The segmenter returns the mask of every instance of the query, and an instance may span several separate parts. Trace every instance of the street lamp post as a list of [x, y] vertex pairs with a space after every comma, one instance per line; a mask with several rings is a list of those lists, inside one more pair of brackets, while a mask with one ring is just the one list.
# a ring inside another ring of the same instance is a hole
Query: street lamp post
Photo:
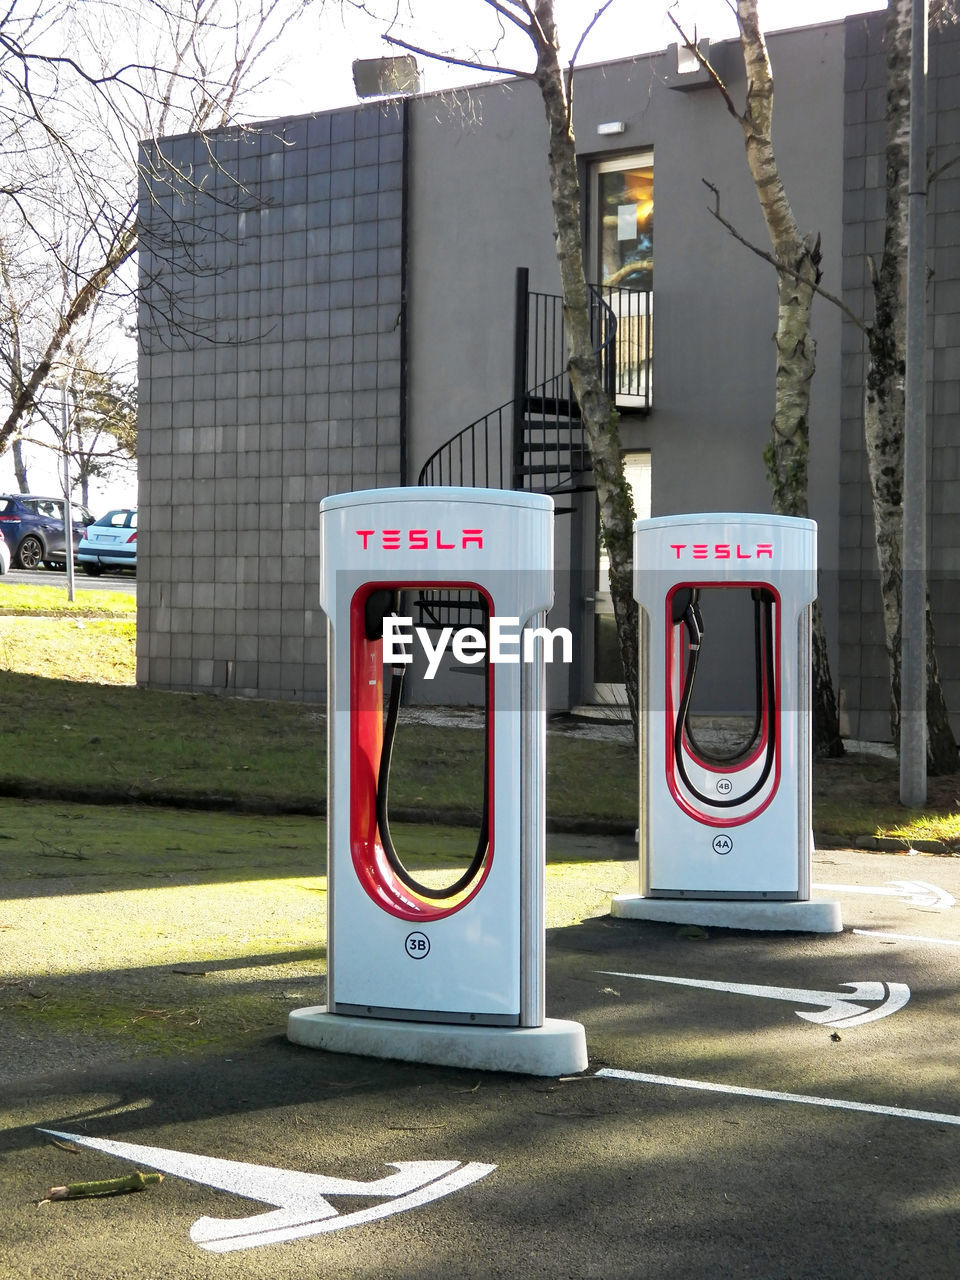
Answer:
[[926, 216], [927, 212], [926, 115], [927, 0], [912, 0], [907, 282], [905, 358], [906, 370], [904, 441], [901, 662], [900, 761], [900, 800], [905, 806], [922, 807], [927, 800], [926, 635]]
[[75, 587], [73, 545], [73, 525], [72, 512], [69, 439], [69, 424], [67, 408], [67, 398], [66, 379], [61, 388], [61, 414], [63, 438], [63, 480], [64, 498], [65, 559], [67, 579], [67, 600], [73, 603], [75, 596]]

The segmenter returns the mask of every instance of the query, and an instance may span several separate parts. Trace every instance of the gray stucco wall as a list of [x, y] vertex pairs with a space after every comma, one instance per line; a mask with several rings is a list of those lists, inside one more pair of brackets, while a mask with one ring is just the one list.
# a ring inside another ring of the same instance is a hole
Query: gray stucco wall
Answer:
[[[960, 186], [960, 171], [947, 169], [931, 186], [928, 202], [928, 268], [931, 274], [928, 296], [928, 561], [930, 594], [946, 703], [953, 710], [955, 731], [960, 730], [960, 444]], [[841, 614], [842, 642], [840, 676], [853, 737], [887, 741], [890, 736], [888, 663], [883, 643], [870, 491], [863, 445], [863, 401], [866, 361], [864, 335], [852, 322], [845, 322], [843, 340], [841, 552]], [[884, 204], [885, 73], [883, 47], [883, 13], [848, 19], [845, 120], [845, 179], [844, 298], [853, 311], [869, 322], [872, 318], [869, 257], [882, 252]], [[933, 170], [955, 156], [960, 130], [960, 29], [931, 30], [928, 84], [928, 142]]]
[[[719, 188], [723, 214], [756, 246], [770, 247], [745, 157], [742, 132], [712, 87], [675, 89], [669, 53], [580, 69], [575, 78], [574, 125], [585, 178], [593, 159], [652, 148], [654, 168], [654, 408], [649, 417], [623, 416], [620, 429], [625, 448], [651, 451], [653, 515], [708, 510], [769, 511], [770, 501], [762, 456], [774, 410], [776, 282], [773, 268], [731, 237], [710, 213], [712, 198], [702, 178]], [[546, 158], [547, 130], [537, 86], [513, 81], [462, 92], [448, 101], [432, 99], [411, 102], [409, 481], [430, 453], [459, 429], [511, 398], [514, 271], [529, 266], [531, 288], [558, 293]], [[843, 141], [842, 133], [844, 28], [840, 23], [772, 36], [769, 43], [776, 77], [775, 139], [782, 172], [801, 230], [822, 235], [825, 287], [839, 293], [841, 274]], [[828, 636], [837, 662], [836, 588], [839, 488], [840, 317], [834, 307], [817, 303], [814, 323], [819, 352], [811, 406], [810, 512], [819, 522]], [[735, 99], [742, 99], [745, 77], [738, 43], [712, 51]], [[580, 561], [575, 520], [562, 517], [557, 527], [557, 564], [563, 569]], [[590, 623], [586, 613], [576, 616], [592, 586], [588, 576], [562, 584], [574, 603], [574, 630], [582, 637]], [[580, 499], [585, 574], [593, 555], [593, 505]], [[556, 670], [551, 673], [551, 699], [582, 700], [577, 673], [563, 690]], [[601, 137], [598, 125], [622, 120], [624, 132]], [[706, 694], [723, 711], [724, 686]]]
[[[668, 87], [668, 54], [581, 69], [575, 80], [575, 131], [585, 167], [592, 159], [650, 148], [654, 151], [655, 412], [642, 423], [625, 424], [625, 444], [653, 449], [654, 514], [711, 509], [722, 491], [728, 509], [762, 509], [767, 491], [761, 457], [773, 411], [776, 286], [772, 268], [733, 240], [708, 212], [712, 199], [701, 178], [720, 187], [724, 215], [758, 246], [769, 247], [745, 159], [742, 134], [712, 89], [680, 90]], [[558, 291], [546, 163], [546, 126], [537, 88], [526, 81], [465, 91], [452, 100], [419, 100], [411, 105], [410, 276], [410, 479], [433, 448], [469, 422], [510, 397], [514, 268], [528, 265], [533, 289]], [[770, 37], [777, 80], [775, 138], [783, 172], [800, 227], [823, 234], [825, 285], [839, 290], [841, 242], [843, 27], [839, 24]], [[817, 309], [818, 364], [813, 411], [812, 505], [829, 547], [836, 542], [838, 436], [835, 409], [839, 386], [839, 316], [826, 305]], [[733, 95], [742, 94], [743, 72], [738, 49], [728, 45], [719, 52]], [[626, 132], [611, 138], [596, 135], [599, 123], [623, 120]]]
[[140, 353], [138, 681], [152, 686], [319, 700], [325, 696], [325, 621], [318, 605], [318, 501], [330, 492], [395, 484], [401, 480], [403, 119], [395, 104], [174, 139], [143, 148], [154, 174], [142, 188]]
[[[154, 686], [312, 699], [324, 693], [324, 621], [318, 609], [316, 503], [329, 492], [414, 481], [426, 456], [455, 432], [512, 397], [514, 270], [526, 265], [534, 290], [557, 292], [542, 105], [532, 83], [510, 82], [400, 104], [375, 104], [199, 137], [163, 140], [157, 175], [143, 186], [141, 272], [140, 578], [138, 679]], [[773, 268], [734, 239], [714, 218], [705, 179], [718, 187], [723, 215], [762, 250], [768, 243], [738, 128], [710, 86], [676, 88], [668, 52], [577, 72], [574, 121], [584, 172], [601, 156], [653, 149], [655, 199], [653, 412], [622, 418], [624, 447], [651, 451], [653, 514], [770, 508], [762, 457], [773, 411], [776, 290]], [[866, 253], [878, 251], [883, 198], [881, 14], [773, 35], [769, 43], [776, 79], [775, 138], [780, 166], [801, 230], [822, 236], [824, 287], [868, 317]], [[872, 527], [862, 452], [863, 337], [822, 298], [814, 305], [818, 357], [811, 404], [810, 511], [820, 526], [821, 589], [835, 676], [844, 689], [850, 730], [856, 738], [887, 735], [887, 690], [873, 570]], [[960, 441], [960, 174], [942, 174], [931, 194], [931, 558], [934, 610], [948, 700], [960, 706]], [[551, 622], [585, 630], [590, 579], [565, 576], [593, 563], [593, 512], [588, 495], [557, 523], [558, 608]], [[953, 27], [931, 40], [931, 143], [942, 150], [960, 136], [960, 31]], [[744, 71], [732, 42], [713, 51], [733, 97], [742, 100]], [[580, 701], [579, 673], [551, 671], [553, 706]], [[598, 124], [623, 120], [624, 133], [601, 137]]]

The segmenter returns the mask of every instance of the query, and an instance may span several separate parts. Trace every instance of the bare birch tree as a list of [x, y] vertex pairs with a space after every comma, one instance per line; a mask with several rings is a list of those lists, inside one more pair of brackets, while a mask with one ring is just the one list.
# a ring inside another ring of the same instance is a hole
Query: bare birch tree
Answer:
[[[20, 431], [57, 368], [70, 337], [112, 289], [129, 310], [135, 282], [122, 274], [137, 250], [137, 143], [141, 137], [224, 126], [234, 120], [244, 94], [260, 84], [271, 49], [311, 0], [142, 0], [120, 8], [104, 0], [88, 0], [82, 7], [68, 3], [10, 7], [0, 18], [0, 83], [4, 91], [0, 113], [0, 227], [5, 238], [13, 234], [30, 243], [16, 272], [12, 267], [4, 291], [15, 293], [28, 267], [50, 263], [70, 284], [62, 306], [34, 336], [29, 352], [23, 347], [10, 405], [0, 424], [0, 451]], [[68, 221], [72, 232], [65, 240], [54, 223]]]
[[573, 121], [573, 72], [576, 56], [586, 36], [613, 1], [600, 4], [567, 66], [562, 66], [553, 0], [482, 0], [503, 22], [522, 32], [532, 47], [535, 63], [532, 69], [492, 66], [473, 58], [459, 59], [411, 44], [387, 34], [386, 41], [417, 53], [485, 71], [496, 71], [534, 81], [539, 89], [547, 122], [548, 168], [557, 259], [560, 271], [570, 381], [579, 406], [590, 451], [599, 508], [602, 539], [609, 558], [610, 587], [629, 709], [635, 738], [638, 730], [638, 614], [632, 586], [632, 530], [634, 515], [632, 496], [624, 475], [617, 412], [604, 386], [591, 327], [591, 299], [585, 275], [581, 196]]
[[[757, 0], [730, 0], [737, 17], [747, 82], [743, 109], [737, 106], [725, 82], [676, 20], [670, 16], [685, 45], [707, 71], [729, 111], [743, 131], [747, 164], [758, 195], [772, 251], [760, 253], [777, 271], [775, 407], [770, 440], [764, 453], [775, 513], [791, 516], [808, 517], [809, 404], [816, 359], [816, 344], [812, 331], [812, 303], [821, 279], [821, 236], [801, 233], [780, 174], [772, 137], [774, 94], [773, 72], [757, 10]], [[844, 754], [821, 608], [815, 601], [813, 635], [813, 740], [815, 753], [826, 757]], [[714, 188], [714, 216], [743, 243], [748, 244], [720, 213], [719, 192]]]
[[[905, 356], [911, 17], [912, 0], [889, 0], [884, 35], [886, 74], [885, 210], [883, 250], [877, 262], [870, 262], [874, 304], [873, 319], [866, 321], [821, 287], [819, 239], [801, 238], [790, 217], [780, 217], [768, 194], [778, 192], [778, 178], [766, 176], [757, 163], [765, 149], [751, 140], [757, 122], [769, 133], [767, 93], [772, 106], [772, 78], [768, 88], [756, 0], [738, 0], [737, 11], [748, 77], [748, 108], [740, 114], [713, 69], [700, 57], [724, 95], [728, 108], [744, 128], [748, 159], [764, 208], [779, 276], [778, 360], [778, 396], [773, 438], [766, 454], [776, 502], [786, 502], [805, 485], [807, 440], [806, 403], [815, 350], [807, 328], [813, 295], [820, 292], [866, 335], [868, 358], [864, 395], [864, 435], [871, 489], [885, 643], [890, 674], [892, 738], [899, 743], [902, 612], [903, 467], [905, 410]], [[928, 598], [927, 605], [927, 756], [930, 773], [954, 772], [960, 762], [943, 694]], [[748, 244], [720, 215], [718, 205], [712, 211], [730, 232]], [[950, 0], [934, 6], [943, 15], [952, 9]], [[686, 46], [696, 52], [694, 45], [684, 36]], [[760, 109], [750, 111], [751, 97]], [[769, 202], [774, 216], [766, 215]]]

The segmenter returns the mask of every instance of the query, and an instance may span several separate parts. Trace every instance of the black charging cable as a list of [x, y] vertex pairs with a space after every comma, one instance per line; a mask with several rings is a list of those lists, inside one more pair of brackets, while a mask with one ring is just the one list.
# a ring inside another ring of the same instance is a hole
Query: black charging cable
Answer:
[[[431, 899], [444, 900], [458, 895], [470, 884], [480, 870], [489, 850], [489, 686], [486, 657], [483, 674], [486, 693], [485, 708], [483, 788], [481, 819], [476, 849], [465, 871], [451, 884], [439, 889], [426, 886], [416, 879], [405, 866], [394, 845], [389, 827], [389, 787], [392, 756], [396, 738], [406, 666], [399, 664], [392, 665], [387, 714], [384, 728], [377, 782], [376, 803], [376, 817], [382, 846], [389, 865], [401, 882], [420, 896]], [[368, 640], [382, 638], [383, 619], [387, 614], [399, 612], [399, 593], [379, 589], [369, 595], [365, 609], [365, 629]], [[489, 649], [489, 625], [486, 629]]]
[[[704, 631], [697, 588], [686, 588], [674, 594], [672, 613], [673, 626], [683, 623], [688, 634], [688, 658], [674, 732], [674, 755], [678, 773], [688, 791], [703, 804], [717, 808], [729, 808], [741, 805], [755, 796], [765, 784], [770, 774], [776, 754], [776, 688], [772, 593], [764, 588], [752, 588], [755, 618], [756, 713], [753, 733], [747, 746], [730, 756], [712, 756], [700, 748], [692, 734], [688, 721], [700, 657]], [[764, 763], [760, 775], [748, 791], [738, 796], [723, 799], [702, 794], [691, 782], [684, 761], [684, 738], [707, 763], [728, 764], [744, 759], [753, 748], [762, 729], [764, 706], [767, 713], [768, 731]]]

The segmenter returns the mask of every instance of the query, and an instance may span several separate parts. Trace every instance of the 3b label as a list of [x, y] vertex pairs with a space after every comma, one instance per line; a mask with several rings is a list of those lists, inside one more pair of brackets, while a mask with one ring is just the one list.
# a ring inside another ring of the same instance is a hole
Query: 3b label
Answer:
[[424, 933], [417, 931], [408, 935], [405, 940], [405, 950], [408, 956], [415, 959], [421, 959], [426, 957], [430, 950], [430, 942], [428, 937]]

